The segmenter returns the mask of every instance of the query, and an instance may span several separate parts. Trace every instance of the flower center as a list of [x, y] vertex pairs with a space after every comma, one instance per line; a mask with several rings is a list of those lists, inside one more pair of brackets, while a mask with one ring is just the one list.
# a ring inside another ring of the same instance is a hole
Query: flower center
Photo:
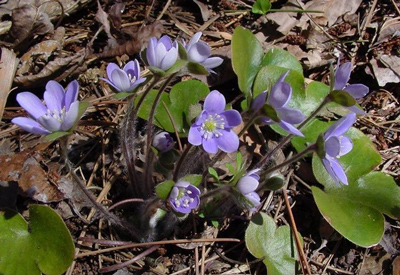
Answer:
[[59, 122], [61, 123], [65, 120], [64, 119], [66, 113], [65, 106], [64, 106], [61, 111], [61, 112], [56, 111], [58, 110], [53, 110], [47, 109], [47, 114], [44, 115], [48, 117], [53, 117], [55, 119]]
[[136, 79], [136, 77], [131, 75], [132, 74], [128, 73], [128, 77], [130, 81], [131, 84], [135, 83]]
[[217, 114], [213, 114], [215, 115], [209, 115], [206, 120], [202, 123], [201, 128], [203, 132], [204, 130], [203, 138], [208, 139], [213, 137], [214, 136], [217, 138], [221, 136], [222, 136], [222, 134], [219, 130], [224, 129], [225, 125], [225, 119], [219, 115]]
[[179, 192], [177, 196], [174, 200], [174, 204], [178, 207], [188, 208], [190, 203], [193, 203], [194, 200], [195, 199], [189, 196], [192, 194], [192, 191], [184, 189], [179, 189]]

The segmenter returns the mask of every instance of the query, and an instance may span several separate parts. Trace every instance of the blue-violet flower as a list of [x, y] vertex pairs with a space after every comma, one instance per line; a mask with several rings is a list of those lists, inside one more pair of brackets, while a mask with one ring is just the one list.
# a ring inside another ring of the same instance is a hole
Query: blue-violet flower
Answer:
[[242, 122], [241, 114], [237, 111], [232, 109], [225, 111], [226, 101], [223, 95], [216, 90], [212, 90], [206, 98], [204, 103], [203, 110], [197, 118], [190, 128], [188, 136], [188, 141], [193, 145], [197, 146], [201, 144], [206, 152], [214, 154], [218, 152], [218, 148], [227, 153], [235, 152], [239, 146], [239, 139], [236, 133], [231, 129]]
[[252, 170], [241, 178], [238, 182], [236, 187], [246, 198], [252, 205], [253, 207], [249, 210], [253, 210], [260, 205], [260, 198], [258, 194], [254, 191], [258, 188], [260, 176], [257, 174], [260, 169], [255, 169], [253, 170]]
[[[352, 62], [347, 62], [339, 66], [339, 60], [338, 65], [335, 73], [334, 86], [334, 90], [341, 90], [345, 91], [351, 95], [354, 99], [358, 99], [364, 97], [369, 92], [369, 88], [362, 84], [353, 84], [346, 86], [347, 82], [349, 81], [352, 69]], [[346, 108], [353, 112], [360, 114], [367, 114], [361, 110], [355, 105]]]
[[216, 73], [212, 69], [222, 64], [223, 59], [219, 57], [210, 57], [211, 51], [210, 46], [205, 42], [199, 40], [202, 34], [201, 32], [197, 32], [191, 39], [187, 44], [183, 40], [182, 43], [186, 50], [188, 57], [188, 62], [198, 63], [205, 67], [209, 72]]
[[140, 78], [140, 68], [138, 60], [134, 59], [136, 60], [128, 62], [121, 70], [118, 65], [114, 63], [109, 63], [107, 66], [106, 71], [108, 79], [100, 78], [105, 81], [114, 88], [117, 92], [125, 92], [129, 93], [133, 91], [142, 83], [147, 79], [145, 78]]
[[165, 71], [172, 67], [177, 60], [178, 56], [178, 42], [172, 42], [170, 37], [164, 34], [158, 41], [154, 36], [149, 40], [148, 45], [146, 51], [146, 55], [147, 61], [149, 66], [153, 66]]
[[321, 156], [322, 162], [326, 170], [338, 186], [342, 182], [343, 184], [348, 185], [347, 177], [344, 171], [337, 158], [341, 157], [351, 151], [353, 147], [353, 144], [350, 138], [343, 134], [353, 125], [356, 120], [356, 113], [350, 113], [336, 122], [327, 130], [323, 136], [324, 145], [324, 149]]
[[152, 144], [159, 152], [163, 153], [168, 151], [172, 149], [174, 145], [174, 141], [170, 134], [167, 132], [160, 132], [153, 137], [153, 141]]
[[44, 98], [45, 104], [35, 95], [30, 92], [22, 92], [16, 95], [16, 99], [21, 106], [27, 111], [31, 118], [23, 117], [19, 117], [12, 119], [12, 123], [27, 131], [35, 134], [46, 135], [54, 132], [70, 130], [79, 118], [79, 102], [77, 99], [78, 95], [79, 85], [76, 80], [72, 81], [65, 90], [58, 82], [50, 80], [46, 85], [46, 89], [44, 93]]
[[181, 213], [186, 214], [190, 213], [192, 209], [198, 208], [200, 201], [200, 191], [198, 188], [186, 181], [178, 181], [172, 189], [168, 200], [174, 211]]
[[292, 89], [290, 85], [284, 81], [285, 77], [288, 75], [289, 71], [280, 77], [276, 83], [272, 88], [267, 99], [267, 90], [258, 95], [253, 101], [251, 108], [257, 111], [264, 107], [268, 107], [273, 109], [276, 117], [261, 116], [261, 122], [268, 125], [276, 123], [286, 131], [294, 135], [300, 136], [304, 136], [297, 128], [292, 125], [297, 124], [304, 120], [304, 116], [299, 110], [291, 108], [286, 107], [290, 100], [292, 95]]

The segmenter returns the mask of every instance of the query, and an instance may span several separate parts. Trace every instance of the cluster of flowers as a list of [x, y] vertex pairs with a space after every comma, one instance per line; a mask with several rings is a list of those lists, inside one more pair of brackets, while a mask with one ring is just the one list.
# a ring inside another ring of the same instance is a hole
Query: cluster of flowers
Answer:
[[[79, 84], [74, 79], [65, 90], [58, 82], [48, 81], [44, 95], [44, 104], [40, 99], [30, 92], [23, 92], [17, 95], [17, 101], [28, 113], [30, 117], [15, 117], [12, 122], [27, 131], [35, 134], [46, 135], [56, 132], [72, 132], [80, 117], [78, 96]], [[211, 154], [215, 154], [220, 150], [229, 153], [237, 151], [239, 147], [239, 138], [233, 128], [243, 123], [241, 115], [237, 110], [231, 109], [226, 110], [226, 100], [220, 92], [214, 90], [209, 93], [204, 102], [203, 109], [189, 129], [188, 142], [195, 146], [201, 145], [205, 151]], [[222, 64], [222, 59], [218, 57], [210, 57], [211, 52], [208, 44], [199, 40], [202, 33], [196, 33], [188, 43], [173, 41], [167, 36], [162, 36], [159, 40], [151, 38], [145, 51], [145, 61], [151, 70], [156, 73], [160, 70], [165, 71], [173, 67], [179, 58], [183, 59], [189, 63], [195, 63], [204, 67], [208, 72], [213, 73], [212, 69]], [[287, 107], [292, 95], [292, 87], [285, 81], [288, 71], [282, 75], [269, 92], [265, 91], [252, 100], [251, 109], [258, 119], [256, 121], [269, 125], [277, 124], [291, 135], [304, 136], [295, 125], [304, 121], [304, 115], [298, 110]], [[337, 158], [347, 154], [353, 146], [351, 139], [344, 135], [356, 120], [356, 113], [364, 113], [355, 106], [347, 106], [351, 113], [337, 121], [325, 133], [317, 144], [317, 153], [327, 171], [337, 184], [348, 184], [346, 175]], [[117, 65], [113, 63], [108, 64], [106, 71], [107, 79], [101, 78], [106, 82], [116, 91], [132, 93], [145, 83], [146, 78], [141, 77], [140, 66], [138, 60], [134, 60], [127, 63], [122, 69]], [[198, 207], [200, 202], [200, 190], [186, 181], [178, 181], [172, 189], [168, 201], [174, 211], [185, 214]], [[357, 100], [368, 92], [368, 88], [361, 84], [347, 85], [353, 65], [349, 62], [337, 67], [334, 81], [333, 90], [344, 91]], [[253, 211], [260, 203], [260, 198], [256, 191], [259, 185], [259, 169], [250, 171], [239, 180], [235, 187], [251, 204]], [[154, 136], [152, 145], [162, 154], [173, 148], [174, 144], [173, 139], [169, 133], [163, 132]], [[180, 56], [180, 46], [185, 50], [185, 55]]]

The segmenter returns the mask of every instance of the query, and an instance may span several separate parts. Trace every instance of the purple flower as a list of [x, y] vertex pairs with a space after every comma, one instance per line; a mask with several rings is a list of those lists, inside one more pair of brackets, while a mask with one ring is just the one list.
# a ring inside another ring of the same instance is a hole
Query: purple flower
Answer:
[[128, 93], [133, 91], [142, 83], [147, 79], [145, 78], [140, 78], [140, 68], [139, 63], [136, 59], [133, 61], [131, 61], [126, 64], [123, 69], [120, 69], [117, 64], [113, 63], [109, 63], [106, 70], [108, 79], [100, 78], [105, 81], [115, 89], [119, 92], [126, 92]]
[[153, 36], [149, 41], [146, 52], [146, 56], [149, 66], [153, 66], [165, 71], [172, 67], [177, 60], [178, 56], [178, 42], [172, 42], [170, 38], [166, 34], [158, 40]]
[[187, 44], [183, 40], [182, 43], [188, 55], [188, 62], [198, 63], [205, 67], [209, 72], [216, 73], [212, 69], [222, 64], [223, 59], [219, 57], [210, 57], [211, 51], [210, 46], [206, 43], [199, 40], [202, 34], [201, 32], [197, 32], [191, 39]]
[[260, 176], [257, 174], [260, 169], [254, 169], [240, 179], [237, 184], [237, 188], [246, 198], [252, 205], [252, 208], [249, 210], [254, 210], [256, 207], [260, 205], [260, 198], [258, 194], [254, 191], [258, 188]]
[[268, 110], [262, 114], [266, 115], [268, 116], [261, 116], [261, 122], [268, 125], [276, 123], [282, 128], [286, 131], [294, 135], [300, 136], [304, 136], [297, 128], [292, 125], [297, 124], [304, 120], [304, 115], [298, 110], [286, 107], [290, 100], [292, 95], [292, 89], [290, 85], [284, 81], [285, 77], [288, 75], [289, 71], [280, 77], [276, 83], [272, 88], [266, 101], [267, 94], [267, 90], [263, 92], [254, 99], [251, 108], [255, 110], [258, 110], [262, 109], [263, 111]]
[[154, 136], [152, 144], [159, 152], [163, 153], [168, 151], [173, 148], [174, 144], [174, 141], [170, 134], [167, 132], [160, 132]]
[[225, 152], [230, 153], [236, 151], [239, 146], [239, 139], [236, 133], [231, 129], [240, 124], [242, 120], [240, 113], [234, 109], [224, 111], [226, 104], [224, 96], [216, 90], [212, 90], [206, 98], [204, 103], [203, 110], [197, 118], [190, 128], [188, 136], [188, 141], [193, 145], [197, 146], [201, 144], [206, 152], [214, 154], [218, 152], [218, 148]]
[[[334, 86], [334, 90], [341, 90], [345, 91], [351, 95], [354, 99], [358, 99], [363, 97], [369, 92], [369, 88], [362, 84], [353, 84], [346, 86], [347, 82], [349, 81], [352, 68], [352, 62], [347, 62], [339, 66], [339, 60], [338, 65], [335, 73]], [[355, 113], [362, 114], [367, 114], [361, 110], [356, 106], [351, 106], [346, 108]]]
[[70, 130], [79, 118], [79, 102], [77, 99], [78, 95], [79, 85], [76, 80], [72, 81], [65, 90], [58, 82], [50, 80], [46, 85], [46, 89], [44, 95], [45, 104], [35, 95], [30, 92], [22, 92], [18, 94], [16, 98], [19, 104], [27, 111], [31, 118], [23, 117], [19, 117], [12, 119], [12, 123], [27, 131], [35, 134], [46, 135], [54, 132]]
[[323, 164], [325, 168], [329, 174], [338, 186], [342, 182], [343, 184], [348, 185], [347, 177], [344, 171], [337, 158], [338, 158], [346, 154], [353, 149], [353, 144], [351, 139], [343, 134], [353, 125], [356, 119], [356, 113], [350, 113], [336, 122], [327, 130], [323, 136], [324, 146], [323, 152], [319, 153]]
[[200, 190], [186, 181], [178, 181], [172, 189], [168, 200], [174, 211], [185, 214], [191, 213], [191, 210], [197, 208], [200, 202]]

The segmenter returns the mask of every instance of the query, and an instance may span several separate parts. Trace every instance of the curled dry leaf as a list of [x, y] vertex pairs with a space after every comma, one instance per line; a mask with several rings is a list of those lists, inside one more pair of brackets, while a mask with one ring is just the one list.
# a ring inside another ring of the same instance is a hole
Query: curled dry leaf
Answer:
[[0, 175], [0, 181], [13, 181], [18, 182], [19, 192], [22, 195], [45, 203], [57, 201], [64, 199], [63, 195], [57, 188], [48, 181], [49, 175], [42, 167], [43, 160], [40, 154], [32, 150], [26, 150], [14, 155], [8, 156], [0, 156]]
[[0, 87], [0, 120], [2, 119], [3, 113], [12, 84], [15, 72], [17, 67], [18, 61], [16, 57], [15, 53], [5, 48], [1, 48], [0, 69], [0, 80], [1, 78]]

